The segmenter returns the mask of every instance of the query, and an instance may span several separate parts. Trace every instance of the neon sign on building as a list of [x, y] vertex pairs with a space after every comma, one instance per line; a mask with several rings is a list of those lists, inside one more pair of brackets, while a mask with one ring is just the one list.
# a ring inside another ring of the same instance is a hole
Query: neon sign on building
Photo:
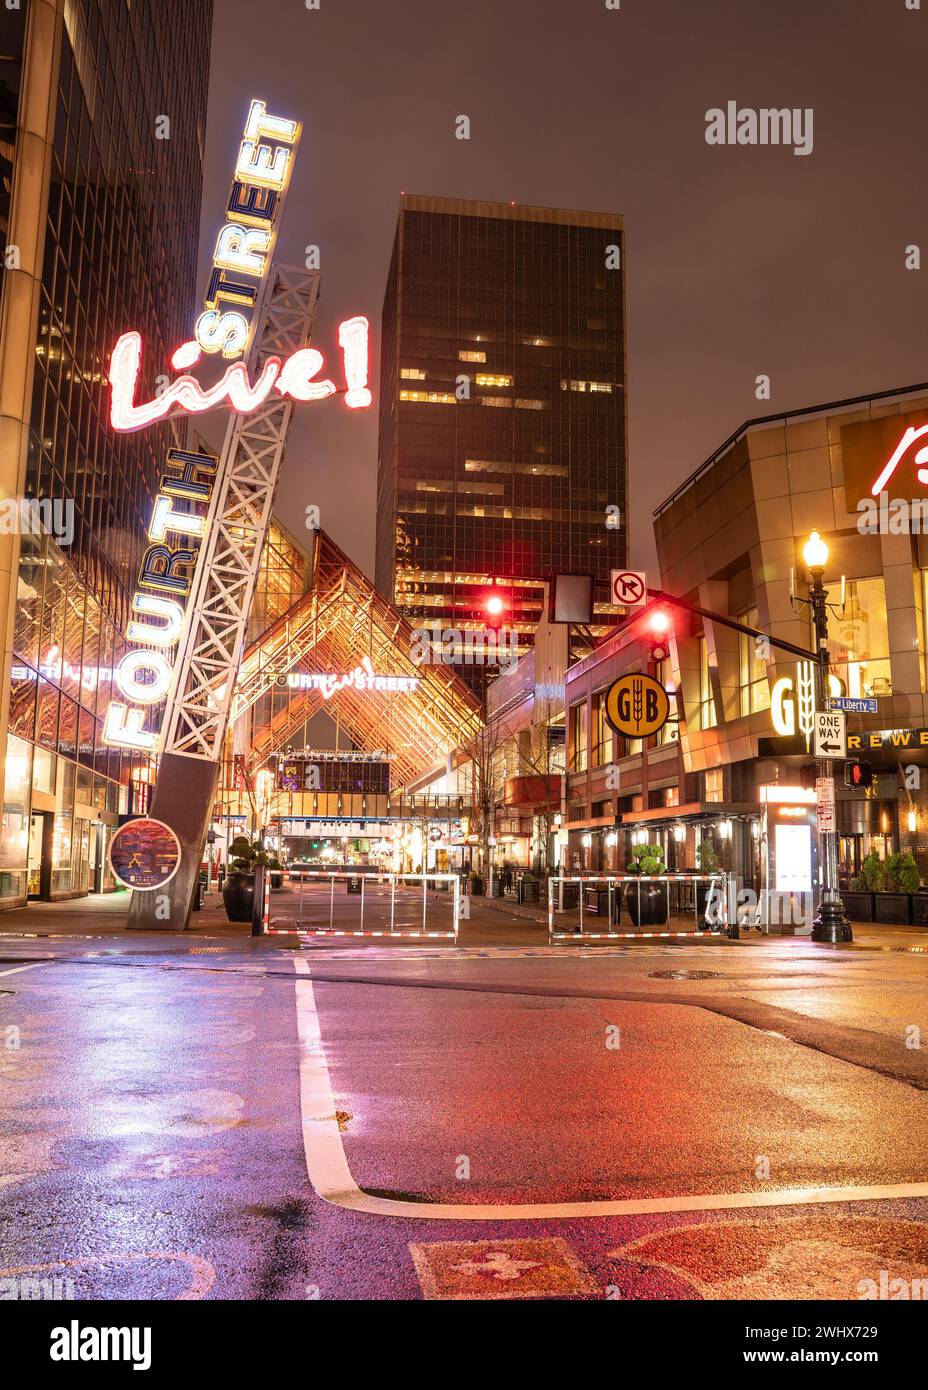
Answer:
[[344, 674], [295, 672], [277, 677], [277, 684], [293, 689], [315, 689], [320, 691], [325, 699], [329, 699], [340, 690], [350, 688], [363, 692], [396, 692], [411, 693], [418, 689], [421, 678], [401, 675], [380, 675], [376, 673], [369, 658], [364, 656], [361, 665]]
[[164, 699], [171, 685], [173, 666], [168, 653], [179, 639], [185, 619], [182, 601], [190, 592], [196, 555], [191, 542], [201, 540], [206, 526], [205, 511], [213, 489], [219, 460], [214, 456], [171, 449], [166, 456], [166, 472], [161, 479], [148, 530], [149, 545], [142, 558], [137, 588], [132, 601], [133, 618], [127, 626], [126, 637], [139, 648], [126, 653], [115, 669], [114, 680], [125, 701], [112, 699], [105, 717], [102, 740], [109, 745], [153, 752], [158, 748], [159, 732], [144, 728], [150, 708]]

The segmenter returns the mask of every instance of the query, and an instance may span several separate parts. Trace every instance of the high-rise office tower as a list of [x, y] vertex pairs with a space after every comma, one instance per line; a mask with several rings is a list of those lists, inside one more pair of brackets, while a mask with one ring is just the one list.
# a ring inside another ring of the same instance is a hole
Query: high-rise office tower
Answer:
[[182, 441], [172, 421], [134, 434], [114, 434], [108, 422], [108, 358], [120, 333], [139, 329], [146, 343], [146, 390], [189, 332], [196, 303], [196, 273], [213, 0], [32, 0], [16, 8], [0, 6], [0, 495], [6, 502], [28, 500], [19, 523], [0, 532], [0, 606], [6, 668], [0, 680], [0, 782], [3, 786], [3, 822], [0, 831], [0, 907], [33, 896], [64, 897], [114, 885], [105, 861], [108, 838], [121, 813], [145, 810], [151, 781], [147, 758], [104, 745], [100, 736], [115, 667], [123, 652], [131, 597], [166, 448]]
[[[486, 628], [488, 618], [517, 633], [523, 650], [542, 612], [543, 581], [558, 573], [592, 573], [596, 623], [608, 620], [610, 569], [626, 564], [626, 437], [623, 224], [619, 215], [403, 195], [383, 308], [376, 576], [377, 587], [417, 625], [468, 632]], [[496, 670], [465, 659], [458, 668], [479, 689]]]

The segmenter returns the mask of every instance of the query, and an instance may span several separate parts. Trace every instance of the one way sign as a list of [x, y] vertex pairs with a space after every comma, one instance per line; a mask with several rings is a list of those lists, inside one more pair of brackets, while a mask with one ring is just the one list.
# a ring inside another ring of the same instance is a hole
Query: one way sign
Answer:
[[814, 734], [814, 757], [819, 758], [844, 759], [847, 755], [846, 716], [844, 712], [837, 711], [831, 712], [818, 711], [815, 715]]

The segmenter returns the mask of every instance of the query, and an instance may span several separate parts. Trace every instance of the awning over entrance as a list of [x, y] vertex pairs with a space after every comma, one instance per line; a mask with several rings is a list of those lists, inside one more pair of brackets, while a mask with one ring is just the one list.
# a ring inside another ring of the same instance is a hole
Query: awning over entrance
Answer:
[[310, 589], [246, 651], [242, 660], [232, 704], [231, 719], [239, 718], [263, 695], [276, 689], [288, 696], [265, 724], [257, 724], [252, 733], [249, 769], [254, 773], [272, 752], [286, 745], [310, 718], [321, 709], [330, 710], [359, 749], [393, 755], [392, 785], [396, 790], [433, 772], [439, 776], [449, 754], [478, 731], [483, 723], [480, 704], [465, 682], [449, 666], [413, 662], [413, 628], [325, 533], [316, 532]]

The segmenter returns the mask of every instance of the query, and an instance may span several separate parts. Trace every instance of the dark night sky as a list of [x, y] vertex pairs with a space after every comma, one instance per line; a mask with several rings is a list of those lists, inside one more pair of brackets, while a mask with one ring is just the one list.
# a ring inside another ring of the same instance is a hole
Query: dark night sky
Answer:
[[[261, 96], [271, 114], [302, 119], [303, 135], [277, 251], [283, 259], [302, 262], [306, 244], [321, 245], [322, 303], [315, 338], [338, 385], [342, 380], [334, 328], [341, 318], [365, 312], [373, 328], [375, 409], [349, 413], [339, 399], [297, 407], [276, 510], [300, 534], [307, 504], [320, 505], [323, 526], [369, 573], [373, 572], [378, 325], [400, 191], [621, 212], [626, 226], [631, 553], [636, 561], [652, 558], [650, 510], [745, 418], [928, 379], [928, 184], [925, 149], [928, 61], [928, 8], [908, 12], [904, 0], [623, 0], [618, 13], [593, 0], [324, 0], [318, 13], [296, 0], [215, 0], [201, 249], [203, 274], [222, 215], [248, 100]], [[746, 107], [814, 107], [814, 152], [805, 159], [784, 148], [710, 147], [705, 142], [705, 112], [732, 99]], [[763, 372], [773, 378], [770, 404], [755, 401], [754, 377]], [[904, 247], [921, 244], [926, 269], [905, 271]], [[472, 140], [454, 139], [455, 116], [471, 116]]]

